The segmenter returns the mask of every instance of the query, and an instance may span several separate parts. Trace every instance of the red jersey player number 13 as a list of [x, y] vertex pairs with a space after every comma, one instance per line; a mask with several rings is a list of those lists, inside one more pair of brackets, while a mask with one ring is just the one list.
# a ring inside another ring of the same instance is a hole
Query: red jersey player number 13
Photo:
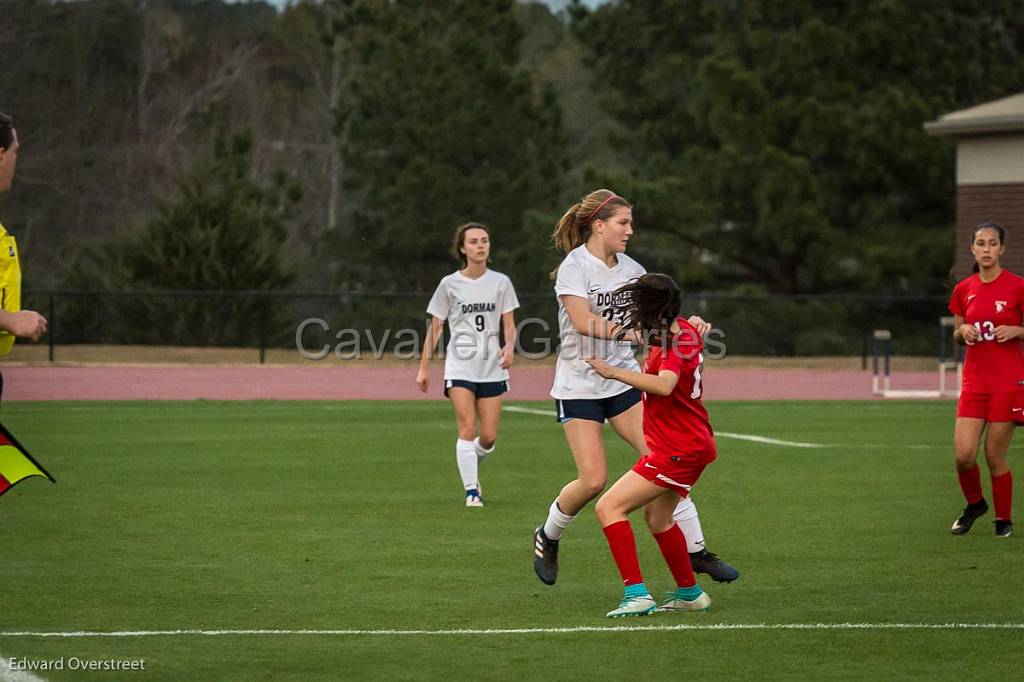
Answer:
[[1004, 228], [995, 222], [979, 224], [974, 232], [971, 250], [976, 261], [975, 274], [960, 282], [954, 289], [949, 307], [955, 318], [954, 340], [967, 346], [962, 388], [957, 408], [954, 442], [957, 475], [967, 506], [951, 528], [953, 535], [967, 534], [975, 521], [990, 509], [983, 495], [977, 458], [980, 440], [984, 439], [986, 460], [991, 478], [992, 497], [995, 509], [995, 533], [997, 537], [1009, 537], [1013, 532], [1011, 518], [1012, 496], [1012, 476], [1006, 456], [1017, 423], [1024, 423], [1024, 352], [1020, 343], [1024, 334], [1024, 279], [1000, 267], [999, 259], [1006, 249]]
[[962, 388], [966, 392], [995, 393], [1024, 390], [1024, 356], [1019, 338], [1005, 338], [996, 331], [1002, 328], [1020, 326], [1024, 315], [1024, 278], [1004, 269], [990, 281], [986, 282], [977, 273], [960, 282], [954, 290], [949, 307], [951, 312], [974, 330], [973, 335], [964, 338], [968, 346]]

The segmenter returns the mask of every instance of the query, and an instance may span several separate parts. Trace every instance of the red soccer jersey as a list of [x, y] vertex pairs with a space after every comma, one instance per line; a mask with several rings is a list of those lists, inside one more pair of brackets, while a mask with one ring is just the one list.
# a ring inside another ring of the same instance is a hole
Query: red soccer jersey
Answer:
[[673, 337], [667, 347], [650, 346], [644, 369], [645, 373], [657, 376], [664, 369], [678, 374], [679, 379], [670, 396], [660, 396], [644, 393], [643, 429], [646, 442], [652, 453], [671, 456], [678, 455], [696, 456], [707, 461], [713, 461], [716, 453], [713, 431], [701, 399], [702, 387], [703, 341], [695, 328], [682, 318], [677, 318], [681, 332]]
[[1024, 390], [1024, 355], [1020, 340], [1014, 340], [1001, 343], [995, 340], [994, 329], [1005, 325], [1020, 326], [1024, 317], [1024, 279], [1004, 269], [995, 280], [984, 284], [977, 273], [958, 283], [953, 292], [949, 306], [950, 312], [964, 318], [965, 322], [974, 326], [980, 333], [979, 342], [967, 347], [962, 390], [966, 392], [993, 393]]

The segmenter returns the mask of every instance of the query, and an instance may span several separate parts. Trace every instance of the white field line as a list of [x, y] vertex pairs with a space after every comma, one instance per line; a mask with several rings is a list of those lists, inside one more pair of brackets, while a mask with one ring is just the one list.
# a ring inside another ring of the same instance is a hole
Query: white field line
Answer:
[[[752, 442], [764, 444], [798, 448], [820, 448], [831, 447], [825, 444], [789, 441], [754, 435], [719, 431], [715, 431], [715, 436], [719, 437]], [[534, 414], [544, 416], [555, 417], [556, 413], [553, 411], [530, 408], [515, 406], [504, 406], [503, 409], [507, 411], [529, 414]]]
[[505, 411], [544, 416], [555, 417], [557, 413], [554, 411], [523, 407], [511, 405], [504, 405], [502, 409]]
[[45, 682], [45, 678], [40, 677], [25, 671], [15, 670], [11, 670], [10, 665], [10, 658], [0, 653], [0, 682]]
[[826, 448], [831, 446], [825, 444], [804, 442], [799, 442], [776, 439], [760, 436], [719, 431], [715, 431], [715, 436], [770, 445], [774, 445], [797, 448]]
[[382, 629], [378, 630], [360, 629], [254, 629], [220, 630], [192, 629], [120, 631], [26, 631], [0, 632], [0, 638], [92, 638], [97, 637], [124, 638], [200, 636], [446, 636], [555, 634], [698, 631], [791, 631], [918, 630], [1024, 630], [1024, 623], [861, 623], [788, 623], [700, 624], [554, 627], [548, 628], [452, 629], [427, 630], [423, 629]]

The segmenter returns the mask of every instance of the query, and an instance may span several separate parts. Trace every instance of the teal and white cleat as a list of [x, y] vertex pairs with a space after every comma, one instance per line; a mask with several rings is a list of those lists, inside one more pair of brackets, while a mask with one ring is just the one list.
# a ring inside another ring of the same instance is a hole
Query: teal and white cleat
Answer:
[[652, 613], [656, 610], [657, 606], [656, 602], [650, 594], [645, 594], [637, 596], [626, 596], [621, 602], [619, 607], [607, 613], [607, 617], [612, 618], [642, 616], [648, 615]]
[[696, 598], [688, 599], [678, 591], [668, 593], [668, 599], [657, 608], [657, 612], [688, 611], [704, 611], [708, 610], [711, 604], [710, 597], [702, 591]]
[[483, 507], [484, 505], [479, 489], [471, 489], [466, 491], [465, 504], [466, 507]]

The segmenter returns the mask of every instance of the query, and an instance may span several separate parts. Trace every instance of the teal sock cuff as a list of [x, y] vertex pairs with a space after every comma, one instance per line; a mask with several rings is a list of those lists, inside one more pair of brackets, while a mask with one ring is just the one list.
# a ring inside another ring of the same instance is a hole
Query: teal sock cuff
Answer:
[[687, 601], [692, 601], [698, 598], [703, 592], [699, 585], [696, 584], [690, 587], [677, 587], [676, 594], [681, 598]]
[[625, 586], [625, 597], [633, 597], [642, 596], [648, 594], [648, 590], [645, 584], [642, 582], [637, 584]]

